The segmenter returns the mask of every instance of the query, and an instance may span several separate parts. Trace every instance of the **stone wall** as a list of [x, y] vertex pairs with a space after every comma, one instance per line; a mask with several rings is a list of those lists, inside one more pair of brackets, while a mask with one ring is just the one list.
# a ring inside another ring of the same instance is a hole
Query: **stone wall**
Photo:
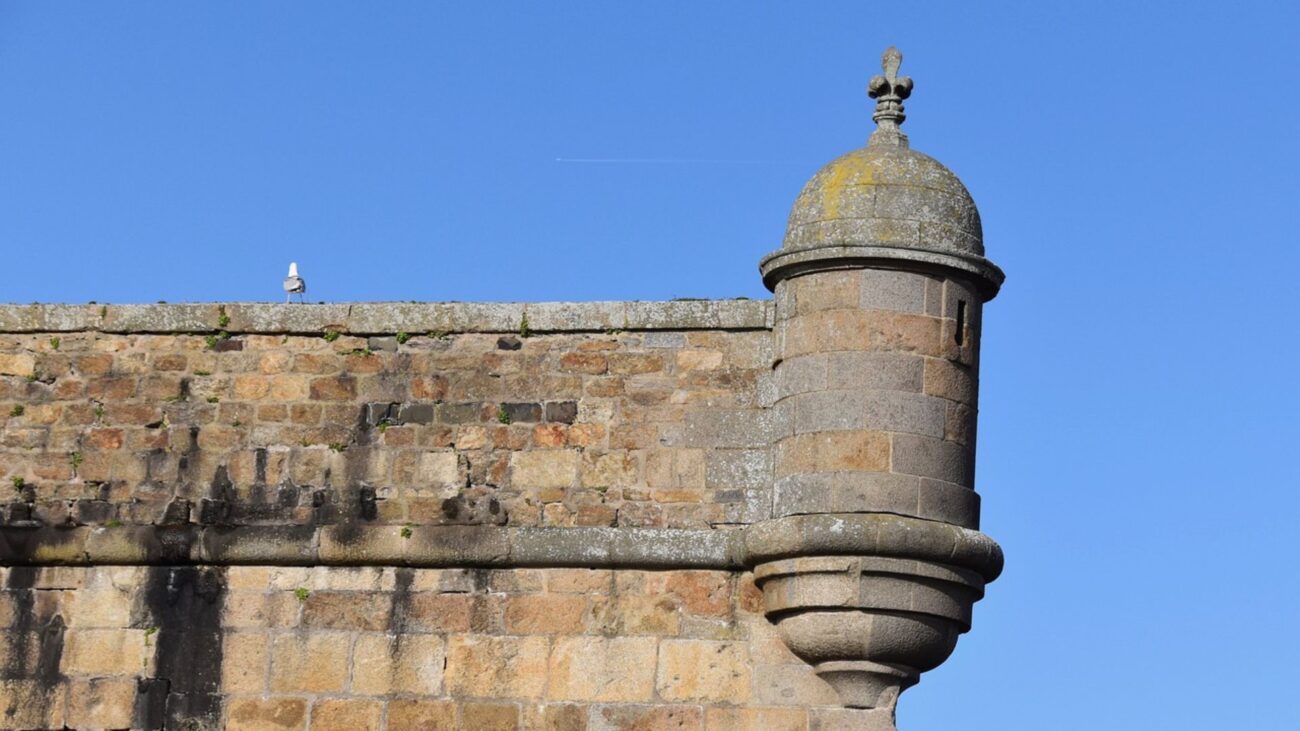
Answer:
[[530, 729], [562, 731], [625, 729], [750, 729], [766, 731], [854, 728], [871, 714], [837, 709], [834, 693], [788, 650], [761, 614], [762, 598], [748, 573], [717, 571], [506, 570], [240, 567], [126, 567], [11, 569], [0, 571], [5, 586], [0, 611], [11, 628], [0, 648], [0, 724], [5, 728], [183, 728], [356, 730], [363, 729]]
[[[93, 329], [0, 334], [0, 461], [8, 524], [30, 519], [47, 526], [194, 523], [205, 525], [369, 524], [668, 527], [702, 529], [766, 518], [769, 466], [759, 383], [769, 374], [771, 357], [764, 302], [694, 303], [680, 315], [664, 302], [658, 324], [610, 320], [611, 304], [568, 307], [568, 318], [556, 324], [542, 305], [502, 322], [485, 307], [461, 306], [459, 331], [440, 329], [410, 314], [396, 317], [385, 332], [367, 333], [328, 308], [271, 315], [297, 321], [247, 322], [255, 308], [213, 306], [186, 322], [192, 308], [164, 306], [126, 320], [127, 333], [96, 322]], [[700, 329], [728, 313], [749, 329]], [[50, 314], [28, 315], [31, 326], [47, 326]], [[103, 309], [110, 326], [116, 307]]]

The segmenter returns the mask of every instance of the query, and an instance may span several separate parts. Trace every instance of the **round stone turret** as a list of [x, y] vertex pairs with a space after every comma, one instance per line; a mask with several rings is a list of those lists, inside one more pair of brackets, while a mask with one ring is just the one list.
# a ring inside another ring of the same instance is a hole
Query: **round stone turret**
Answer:
[[776, 422], [782, 425], [773, 445], [773, 518], [749, 529], [748, 548], [768, 615], [791, 649], [837, 690], [843, 704], [884, 714], [878, 728], [891, 728], [897, 695], [947, 658], [971, 623], [971, 608], [1002, 568], [1001, 548], [978, 530], [980, 505], [974, 478], [979, 343], [983, 304], [997, 293], [1004, 274], [985, 258], [980, 218], [972, 198], [957, 177], [934, 159], [911, 150], [899, 127], [913, 82], [897, 74], [902, 55], [890, 48], [882, 59], [885, 73], [870, 82], [878, 126], [867, 147], [837, 158], [812, 177], [794, 204], [783, 246], [760, 263], [765, 283], [775, 291], [774, 368]]

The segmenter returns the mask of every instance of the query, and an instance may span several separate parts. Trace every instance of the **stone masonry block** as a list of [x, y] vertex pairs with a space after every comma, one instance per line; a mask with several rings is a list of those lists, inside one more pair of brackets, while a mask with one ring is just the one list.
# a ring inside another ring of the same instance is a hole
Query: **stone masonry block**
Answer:
[[65, 724], [69, 727], [77, 729], [125, 729], [131, 726], [137, 688], [137, 683], [134, 677], [102, 678], [79, 679], [71, 683], [68, 692], [68, 704]]
[[310, 634], [282, 634], [275, 637], [272, 644], [271, 690], [275, 692], [292, 693], [327, 693], [343, 691], [348, 675], [348, 660], [351, 635], [340, 632], [318, 632]]
[[795, 409], [794, 430], [796, 434], [824, 431], [864, 429], [921, 434], [942, 439], [945, 433], [947, 404], [943, 399], [923, 395], [898, 391], [826, 391], [794, 395], [788, 400]]
[[808, 731], [896, 731], [893, 708], [864, 709], [830, 708], [820, 708], [809, 711], [809, 720]]
[[134, 598], [128, 588], [109, 585], [84, 589], [70, 595], [72, 610], [68, 613], [67, 622], [70, 627], [85, 628], [120, 628], [129, 625]]
[[729, 489], [736, 490], [759, 489], [766, 487], [771, 481], [771, 464], [769, 451], [765, 449], [720, 449], [707, 451], [704, 456], [705, 464], [705, 487], [712, 489]]
[[907, 434], [894, 434], [892, 469], [896, 472], [928, 477], [968, 487], [973, 483], [973, 458], [966, 449], [955, 443], [929, 437]]
[[511, 457], [511, 483], [516, 489], [525, 488], [560, 488], [573, 486], [578, 470], [578, 451], [569, 449], [557, 449], [529, 452], [512, 452]]
[[475, 635], [455, 635], [448, 640], [446, 672], [447, 692], [454, 696], [469, 696], [489, 698], [540, 698], [545, 690], [549, 645], [548, 638]]
[[765, 448], [777, 438], [788, 432], [789, 427], [779, 410], [767, 409], [753, 409], [735, 410], [717, 409], [689, 412], [680, 427], [666, 434], [665, 445], [676, 447]]
[[976, 411], [972, 407], [958, 403], [953, 403], [948, 406], [945, 439], [955, 442], [973, 451], [976, 443], [977, 425]]
[[59, 684], [52, 687], [43, 681], [18, 679], [0, 679], [0, 708], [5, 709], [4, 721], [7, 728], [28, 729], [65, 728], [66, 685]]
[[821, 272], [816, 276], [797, 277], [787, 282], [794, 297], [796, 314], [802, 315], [823, 310], [853, 308], [858, 306], [863, 271], [859, 270]]
[[454, 701], [427, 699], [393, 699], [388, 702], [387, 713], [388, 729], [395, 731], [399, 729], [414, 731], [439, 731], [457, 728], [457, 705]]
[[425, 452], [419, 455], [415, 474], [416, 484], [412, 486], [422, 489], [443, 490], [463, 487], [465, 483], [461, 462], [457, 453], [453, 451], [436, 451], [434, 452]]
[[723, 730], [732, 731], [807, 731], [807, 711], [801, 708], [784, 708], [776, 707], [754, 708], [713, 708], [705, 709], [705, 731]]
[[351, 591], [314, 591], [303, 601], [302, 626], [319, 629], [360, 630], [379, 630], [386, 627], [391, 603], [389, 597], [380, 593]]
[[926, 313], [926, 298], [927, 286], [932, 278], [919, 274], [897, 270], [865, 269], [860, 272], [862, 277], [861, 296], [860, 304], [863, 308], [922, 314]]
[[811, 353], [864, 350], [894, 352], [908, 352], [937, 357], [943, 353], [940, 340], [940, 319], [924, 315], [878, 310], [829, 310], [792, 318], [785, 325], [782, 357], [790, 358]]
[[269, 635], [264, 632], [235, 631], [226, 633], [222, 645], [222, 688], [224, 692], [259, 694], [265, 690], [269, 666]]
[[846, 431], [803, 434], [782, 440], [776, 447], [775, 472], [777, 477], [798, 473], [838, 472], [843, 471], [885, 471], [889, 470], [890, 448], [890, 436], [884, 433], [864, 431]]
[[747, 651], [744, 643], [701, 640], [665, 640], [660, 644], [656, 685], [660, 697], [668, 701], [689, 701], [722, 703], [742, 705], [748, 702], [751, 696], [751, 669]]
[[931, 358], [926, 360], [924, 378], [925, 393], [969, 405], [975, 404], [977, 399], [977, 382], [970, 368], [945, 359]]
[[593, 707], [586, 731], [638, 731], [642, 730], [703, 731], [703, 711], [699, 706], [689, 705], [661, 705], [614, 704]]
[[583, 616], [588, 604], [586, 597], [571, 595], [539, 594], [528, 594], [508, 597], [504, 617], [505, 628], [508, 633], [520, 635], [569, 634], [581, 633], [583, 625]]
[[367, 729], [379, 729], [384, 705], [378, 700], [344, 699], [330, 699], [317, 700], [313, 705], [311, 711], [311, 731], [361, 731]]
[[[794, 661], [780, 664], [766, 664], [755, 661], [754, 674], [754, 703], [781, 706], [835, 706], [841, 702], [833, 688], [815, 674], [812, 667], [792, 656]], [[781, 647], [788, 655], [789, 651], [782, 641]]]
[[229, 700], [226, 711], [226, 731], [300, 731], [306, 728], [307, 718], [307, 702], [301, 698], [272, 697], [268, 698], [246, 697], [239, 697]]
[[644, 702], [652, 699], [655, 683], [654, 673], [657, 643], [653, 637], [579, 637], [558, 638], [551, 653], [548, 671], [549, 679], [547, 697], [557, 700], [610, 702]]
[[493, 703], [472, 702], [461, 705], [461, 727], [475, 729], [481, 731], [518, 731], [519, 725], [520, 707], [513, 703]]
[[783, 398], [793, 394], [826, 390], [828, 386], [828, 376], [831, 354], [816, 353], [783, 360], [776, 368], [776, 376], [777, 398]]
[[144, 630], [124, 629], [69, 629], [66, 633], [61, 665], [62, 673], [69, 675], [133, 675], [141, 672], [151, 655], [150, 649], [146, 646]]
[[442, 686], [445, 651], [443, 639], [439, 635], [409, 634], [395, 635], [366, 633], [357, 638], [354, 653], [351, 691], [355, 694], [380, 696], [394, 694], [439, 695]]
[[973, 490], [954, 484], [915, 476], [883, 472], [847, 472], [826, 474], [798, 474], [778, 479], [774, 486], [776, 516], [825, 513], [891, 513], [944, 522], [977, 529], [979, 516], [979, 497]]

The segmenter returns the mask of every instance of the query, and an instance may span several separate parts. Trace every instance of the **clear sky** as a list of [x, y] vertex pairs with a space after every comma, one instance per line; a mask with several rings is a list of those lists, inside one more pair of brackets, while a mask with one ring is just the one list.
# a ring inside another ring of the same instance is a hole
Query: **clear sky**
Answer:
[[940, 158], [963, 178], [982, 209], [988, 253], [1010, 276], [986, 314], [979, 467], [985, 530], [1003, 544], [1009, 560], [953, 658], [903, 697], [899, 718], [904, 731], [1299, 729], [1300, 583], [1294, 578], [1300, 491], [1296, 468], [1300, 345], [1297, 236], [1300, 4], [1289, 2], [970, 3], [656, 3], [0, 2], [0, 301], [277, 300], [288, 260], [298, 260], [314, 300], [515, 300], [764, 296], [756, 262], [780, 243], [786, 214], [801, 185], [824, 162], [863, 143], [872, 126], [865, 86], [885, 45], [898, 44], [915, 87], [905, 127], [915, 148]]

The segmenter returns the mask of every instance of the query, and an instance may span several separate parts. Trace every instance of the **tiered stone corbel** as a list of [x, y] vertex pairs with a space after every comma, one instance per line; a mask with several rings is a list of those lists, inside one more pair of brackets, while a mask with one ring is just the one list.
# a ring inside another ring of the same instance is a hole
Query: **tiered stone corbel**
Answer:
[[958, 636], [970, 629], [972, 605], [982, 597], [985, 583], [997, 577], [1003, 559], [997, 544], [979, 532], [930, 521], [878, 513], [786, 517], [755, 526], [747, 536], [747, 554], [754, 563], [755, 581], [763, 591], [766, 615], [777, 626], [788, 646], [836, 690], [847, 707], [893, 709], [901, 691], [918, 682], [920, 674], [941, 664], [954, 649]]
[[901, 54], [891, 48], [881, 60], [885, 74], [870, 81], [879, 127], [866, 147], [835, 159], [812, 178], [795, 202], [782, 248], [761, 261], [764, 283], [775, 292], [774, 367], [777, 421], [785, 425], [774, 445], [773, 520], [752, 526], [746, 534], [746, 555], [765, 598], [766, 612], [791, 649], [837, 690], [844, 706], [883, 709], [890, 728], [897, 695], [950, 656], [959, 635], [970, 629], [972, 606], [1002, 569], [1002, 551], [979, 531], [979, 498], [973, 488], [981, 305], [996, 295], [1004, 275], [984, 254], [979, 213], [962, 183], [936, 160], [911, 150], [899, 127], [913, 82], [897, 75]]

